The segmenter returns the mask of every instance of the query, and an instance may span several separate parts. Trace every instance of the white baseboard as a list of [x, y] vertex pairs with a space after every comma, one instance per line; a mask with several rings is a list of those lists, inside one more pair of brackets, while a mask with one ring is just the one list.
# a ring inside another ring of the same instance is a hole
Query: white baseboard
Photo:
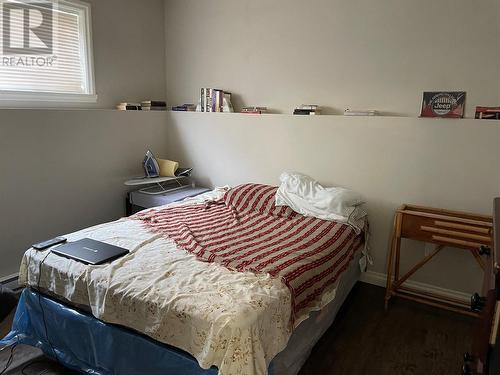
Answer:
[[[411, 280], [409, 280], [404, 284], [410, 287], [420, 290], [439, 294], [448, 297], [460, 299], [467, 301], [471, 300], [470, 299], [470, 294], [462, 292], [444, 288], [439, 287], [429, 284], [419, 282]], [[371, 284], [383, 287], [385, 288], [386, 286], [387, 275], [383, 273], [380, 273], [372, 271], [368, 271], [361, 274], [360, 281]]]
[[14, 291], [21, 289], [18, 283], [18, 273], [4, 277], [0, 277], [0, 285]]
[[19, 275], [20, 274], [16, 273], [11, 275], [3, 277], [0, 277], [0, 284], [1, 284], [12, 281], [17, 279]]

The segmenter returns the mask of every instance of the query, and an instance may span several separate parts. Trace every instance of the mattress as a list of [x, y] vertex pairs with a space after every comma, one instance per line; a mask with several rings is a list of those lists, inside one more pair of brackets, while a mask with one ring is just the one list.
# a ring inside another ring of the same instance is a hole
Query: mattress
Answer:
[[[105, 322], [119, 324], [147, 335], [158, 341], [180, 348], [194, 356], [202, 368], [218, 367], [220, 375], [236, 373], [250, 374], [265, 374], [272, 359], [285, 348], [293, 332], [289, 324], [291, 312], [290, 292], [282, 282], [265, 274], [256, 274], [249, 272], [234, 272], [214, 263], [201, 262], [192, 255], [176, 247], [171, 240], [146, 230], [138, 221], [124, 218], [117, 221], [103, 224], [67, 235], [69, 241], [87, 237], [124, 247], [130, 250], [129, 254], [108, 264], [96, 266], [90, 266], [46, 252], [39, 252], [30, 248], [24, 255], [20, 271], [20, 279], [23, 284], [36, 287], [73, 305], [86, 308], [97, 318]], [[301, 320], [328, 305], [335, 309], [339, 307], [331, 304], [340, 286], [338, 282], [322, 294], [322, 298]], [[219, 199], [224, 191], [217, 190], [178, 204], [190, 204]], [[357, 262], [351, 262], [351, 270], [357, 268]], [[293, 362], [294, 354], [284, 361]], [[320, 325], [317, 331], [324, 331], [324, 326]], [[300, 332], [301, 324], [295, 332]]]

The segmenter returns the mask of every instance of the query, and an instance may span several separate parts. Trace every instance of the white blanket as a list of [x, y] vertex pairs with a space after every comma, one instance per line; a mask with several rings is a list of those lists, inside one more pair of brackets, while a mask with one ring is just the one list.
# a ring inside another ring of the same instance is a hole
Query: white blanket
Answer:
[[[289, 324], [291, 306], [289, 290], [281, 281], [262, 274], [232, 272], [217, 264], [201, 262], [192, 255], [176, 247], [171, 240], [163, 238], [144, 229], [139, 221], [124, 218], [117, 221], [100, 225], [67, 235], [69, 241], [87, 237], [130, 249], [129, 254], [108, 264], [97, 266], [90, 266], [52, 254], [48, 255], [42, 266], [40, 287], [75, 304], [88, 306], [94, 316], [106, 322], [120, 324], [143, 333], [159, 341], [183, 349], [194, 356], [202, 368], [217, 366], [221, 375], [234, 374], [266, 374], [269, 363], [277, 353], [284, 349], [291, 334]], [[30, 249], [24, 255], [20, 271], [20, 282], [26, 285], [37, 286], [40, 263], [47, 253]], [[196, 197], [183, 204], [198, 203], [206, 199], [216, 199], [224, 192], [219, 190]], [[311, 310], [318, 310], [335, 298], [335, 286], [324, 295], [323, 301]]]
[[315, 217], [324, 220], [348, 223], [357, 229], [358, 233], [363, 229], [366, 212], [357, 207], [363, 203], [362, 197], [357, 193], [351, 190], [339, 187], [324, 187], [318, 182], [306, 175], [296, 172], [283, 172], [280, 176], [281, 183], [276, 194], [275, 200], [277, 206], [286, 205], [302, 215]]

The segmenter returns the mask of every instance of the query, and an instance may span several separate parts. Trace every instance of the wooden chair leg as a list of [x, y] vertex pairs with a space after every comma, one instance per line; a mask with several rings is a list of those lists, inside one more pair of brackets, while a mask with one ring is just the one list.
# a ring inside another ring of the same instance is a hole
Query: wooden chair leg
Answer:
[[396, 239], [394, 247], [395, 264], [394, 265], [394, 276], [392, 284], [397, 283], [400, 277], [400, 254], [401, 240], [399, 236], [400, 235], [396, 235]]
[[398, 213], [396, 217], [395, 228], [395, 245], [394, 243], [395, 251], [394, 249], [395, 255], [394, 276], [393, 285], [398, 282], [398, 281], [400, 277], [400, 259], [401, 237], [401, 231], [402, 219], [402, 215]]
[[398, 213], [394, 220], [394, 227], [392, 236], [391, 245], [389, 251], [387, 270], [386, 290], [385, 299], [385, 303], [384, 305], [386, 311], [388, 308], [389, 301], [392, 295], [392, 276], [393, 262], [397, 240], [397, 227]]

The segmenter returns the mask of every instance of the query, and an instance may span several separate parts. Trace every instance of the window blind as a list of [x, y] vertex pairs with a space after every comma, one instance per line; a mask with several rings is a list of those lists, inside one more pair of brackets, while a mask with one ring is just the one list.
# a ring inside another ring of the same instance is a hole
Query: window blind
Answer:
[[[25, 3], [29, 8], [28, 12], [10, 5], [18, 2], [0, 0], [2, 8], [2, 24], [3, 38], [0, 38], [3, 52], [0, 67], [0, 90], [4, 92], [19, 92], [73, 94], [94, 94], [90, 57], [90, 48], [91, 44], [88, 15], [88, 9], [80, 3], [75, 3], [63, 1], [45, 2], [40, 6], [40, 12], [36, 11], [37, 3]], [[7, 44], [11, 47], [21, 49], [14, 54], [5, 48]], [[30, 27], [38, 26], [35, 31], [27, 30], [26, 17]], [[44, 16], [52, 22], [41, 22]], [[38, 53], [38, 49], [42, 49], [44, 53]], [[5, 35], [10, 37], [7, 41]], [[23, 48], [27, 48], [25, 54]]]

